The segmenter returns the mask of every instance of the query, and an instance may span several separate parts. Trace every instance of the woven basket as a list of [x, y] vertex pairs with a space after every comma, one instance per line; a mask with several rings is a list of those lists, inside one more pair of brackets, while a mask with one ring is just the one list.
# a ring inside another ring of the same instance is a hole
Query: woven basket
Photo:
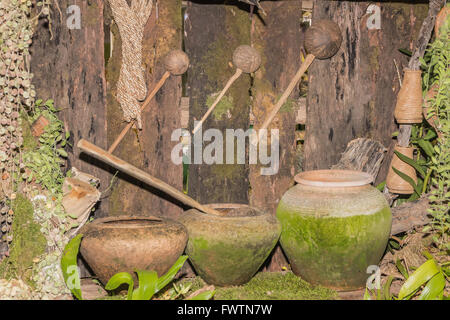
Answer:
[[[391, 162], [389, 170], [386, 181], [386, 185], [390, 192], [400, 194], [411, 194], [414, 192], [414, 188], [406, 181], [396, 173], [394, 171], [392, 168], [394, 167], [401, 172], [405, 174], [413, 179], [416, 184], [417, 182], [417, 177], [415, 169], [410, 165], [403, 161], [402, 161], [395, 153]], [[394, 150], [412, 159], [413, 157], [414, 148], [410, 147], [406, 147], [396, 146]]]
[[422, 113], [423, 98], [422, 95], [421, 72], [420, 70], [405, 69], [403, 83], [400, 91], [398, 95], [394, 114], [396, 119], [399, 124], [404, 124], [421, 123], [423, 118]]

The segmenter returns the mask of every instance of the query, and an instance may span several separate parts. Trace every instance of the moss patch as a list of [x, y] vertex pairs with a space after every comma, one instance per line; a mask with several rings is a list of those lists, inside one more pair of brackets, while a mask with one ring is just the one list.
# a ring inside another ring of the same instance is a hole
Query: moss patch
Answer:
[[[336, 291], [319, 286], [313, 286], [295, 275], [291, 272], [260, 272], [251, 280], [246, 285], [223, 288], [217, 287], [214, 299], [217, 300], [333, 300], [338, 298]], [[200, 277], [192, 279], [184, 279], [179, 281], [186, 282], [190, 282], [192, 285], [191, 290], [192, 292], [206, 285]]]
[[15, 277], [20, 278], [30, 284], [33, 263], [33, 259], [45, 253], [47, 243], [44, 235], [40, 232], [40, 228], [39, 224], [35, 223], [33, 219], [33, 210], [32, 203], [22, 195], [18, 195], [12, 206], [14, 213], [14, 218], [12, 226], [13, 241], [10, 250], [10, 256], [0, 264], [0, 277], [10, 278]]
[[[218, 103], [214, 109], [212, 113], [215, 119], [218, 120], [222, 120], [224, 115], [228, 114], [228, 110], [232, 110], [234, 106], [233, 103], [233, 97], [231, 96], [227, 96], [225, 95]], [[207, 98], [206, 104], [208, 108], [213, 104], [217, 96], [216, 95], [212, 95]]]

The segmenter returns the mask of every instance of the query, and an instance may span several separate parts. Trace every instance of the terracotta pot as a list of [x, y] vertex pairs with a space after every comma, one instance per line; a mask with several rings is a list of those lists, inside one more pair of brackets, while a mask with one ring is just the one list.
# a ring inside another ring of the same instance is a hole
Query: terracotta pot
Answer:
[[[405, 174], [413, 179], [416, 184], [417, 182], [417, 175], [415, 169], [411, 166], [397, 157], [398, 156], [394, 153], [390, 166], [386, 180], [386, 184], [390, 192], [400, 194], [411, 194], [414, 192], [414, 188], [406, 181], [397, 174], [396, 174], [392, 168], [394, 167], [401, 172]], [[394, 150], [412, 159], [413, 157], [414, 148], [410, 147], [406, 147], [396, 146]]]
[[300, 173], [295, 177], [296, 185], [288, 190], [280, 200], [277, 210], [277, 217], [282, 226], [280, 242], [294, 273], [312, 284], [318, 284], [338, 290], [355, 290], [364, 287], [369, 276], [366, 269], [371, 265], [377, 265], [385, 250], [389, 237], [391, 225], [391, 213], [388, 203], [380, 191], [370, 185], [372, 178], [369, 174], [357, 171], [339, 170], [319, 170]]
[[167, 272], [183, 252], [187, 241], [187, 232], [185, 227], [178, 222], [167, 219], [163, 220], [155, 217], [129, 216], [116, 216], [97, 219], [83, 227], [79, 232], [83, 235], [80, 250], [83, 257], [99, 279], [105, 285], [112, 276], [119, 272], [128, 272], [135, 277], [134, 270], [154, 270], [160, 276]]
[[394, 115], [397, 122], [402, 124], [422, 123], [422, 104], [423, 106], [422, 90], [421, 71], [417, 70], [405, 69], [404, 72], [403, 84], [398, 95]]
[[281, 229], [279, 223], [273, 215], [245, 205], [235, 204], [211, 204], [210, 206], [217, 210], [226, 212], [227, 216], [220, 216], [201, 213], [195, 209], [188, 210], [180, 216], [179, 221], [187, 227], [189, 236], [186, 252], [191, 262], [199, 276], [208, 283], [220, 286], [240, 285], [249, 281], [265, 261], [278, 241]]

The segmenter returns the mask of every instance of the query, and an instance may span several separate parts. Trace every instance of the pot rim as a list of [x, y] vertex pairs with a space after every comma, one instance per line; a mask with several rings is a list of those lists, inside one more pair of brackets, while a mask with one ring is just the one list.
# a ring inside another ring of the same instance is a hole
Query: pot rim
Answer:
[[293, 179], [298, 183], [303, 185], [319, 187], [356, 187], [368, 185], [373, 182], [373, 177], [369, 174], [361, 171], [351, 170], [336, 170], [333, 169], [329, 170], [314, 170], [302, 172], [298, 174]]
[[[163, 223], [168, 222], [168, 219], [163, 219], [153, 216], [145, 216], [123, 215], [114, 216], [95, 219], [95, 220], [84, 226], [88, 228], [92, 226], [104, 228], [112, 228], [117, 229], [122, 228], [126, 229], [135, 228], [149, 228], [161, 225]], [[127, 221], [132, 223], [119, 224], [121, 222], [127, 222]], [[132, 221], [137, 221], [133, 224]], [[144, 223], [148, 221], [150, 223]]]
[[252, 215], [235, 215], [237, 216], [229, 215], [214, 215], [206, 213], [201, 212], [197, 209], [194, 208], [186, 211], [194, 210], [198, 212], [201, 216], [208, 216], [209, 218], [218, 219], [250, 219], [263, 216], [267, 214], [267, 212], [253, 206], [247, 204], [231, 203], [213, 203], [209, 204], [204, 205], [214, 209], [232, 209], [247, 208], [251, 209], [258, 214]]

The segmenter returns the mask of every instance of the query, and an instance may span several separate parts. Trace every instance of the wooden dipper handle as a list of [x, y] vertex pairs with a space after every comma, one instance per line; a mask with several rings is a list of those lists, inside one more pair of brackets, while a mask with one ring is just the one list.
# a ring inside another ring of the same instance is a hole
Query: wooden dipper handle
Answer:
[[305, 59], [305, 60], [299, 69], [278, 101], [264, 122], [260, 129], [266, 129], [270, 124], [280, 109], [287, 100], [287, 99], [292, 92], [294, 88], [316, 57], [312, 54], [308, 54]]
[[238, 67], [235, 73], [228, 81], [223, 89], [217, 97], [216, 99], [196, 126], [192, 132], [194, 135], [196, 132], [200, 127], [219, 102], [230, 87], [239, 77], [242, 73], [243, 71], [240, 69]]
[[[147, 107], [152, 99], [160, 89], [170, 75], [170, 71], [166, 71], [163, 75], [162, 77], [156, 85], [153, 90], [147, 97], [143, 103], [141, 107], [141, 112]], [[107, 153], [110, 153], [115, 152], [114, 151], [118, 145], [122, 140], [126, 134], [131, 128], [134, 125], [135, 121], [130, 121], [124, 128], [109, 148]]]
[[141, 170], [127, 162], [111, 154], [99, 147], [81, 138], [77, 145], [82, 151], [95, 158], [104, 162], [121, 171], [155, 188], [164, 192], [184, 204], [197, 209], [205, 213], [216, 215], [224, 215], [220, 212], [207, 206], [204, 206], [182, 192], [162, 181]]

